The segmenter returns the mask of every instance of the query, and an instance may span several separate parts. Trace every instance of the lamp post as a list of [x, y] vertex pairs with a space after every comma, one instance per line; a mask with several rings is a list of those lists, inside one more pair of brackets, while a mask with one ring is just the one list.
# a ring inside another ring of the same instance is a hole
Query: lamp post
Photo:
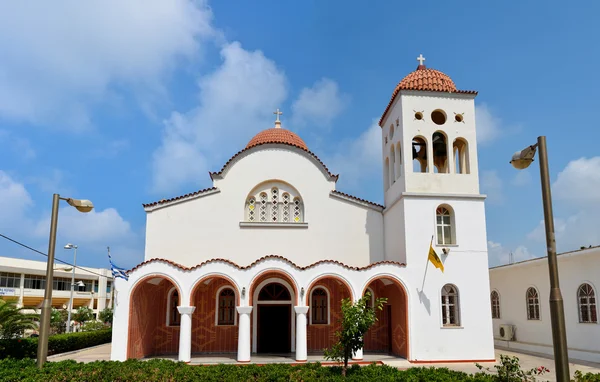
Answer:
[[39, 333], [37, 355], [37, 366], [41, 369], [46, 361], [48, 349], [48, 341], [50, 326], [50, 321], [52, 304], [53, 276], [57, 226], [59, 204], [60, 200], [65, 200], [70, 205], [74, 207], [79, 211], [84, 213], [89, 212], [93, 209], [93, 203], [88, 200], [84, 200], [68, 198], [63, 198], [58, 194], [53, 194], [53, 199], [50, 230], [46, 276], [45, 290], [41, 310], [40, 329]]
[[73, 307], [74, 281], [76, 263], [76, 259], [78, 246], [70, 243], [66, 244], [63, 249], [74, 249], [74, 259], [72, 272], [72, 276], [70, 290], [70, 299], [69, 306], [66, 332], [70, 334], [71, 328], [71, 315]]
[[515, 168], [520, 170], [526, 168], [533, 162], [535, 154], [537, 148], [539, 148], [540, 170], [544, 215], [547, 250], [549, 268], [550, 288], [550, 295], [549, 299], [550, 307], [553, 343], [556, 373], [557, 382], [566, 382], [570, 381], [570, 376], [568, 360], [568, 353], [565, 322], [563, 298], [560, 291], [553, 215], [547, 153], [546, 142], [546, 136], [539, 136], [536, 144], [528, 147], [514, 154], [510, 162]]

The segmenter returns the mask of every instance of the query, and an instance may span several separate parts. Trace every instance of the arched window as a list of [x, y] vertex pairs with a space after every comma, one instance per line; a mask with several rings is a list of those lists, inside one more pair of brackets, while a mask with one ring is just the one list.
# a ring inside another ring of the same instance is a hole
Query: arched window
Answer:
[[492, 291], [491, 294], [491, 300], [492, 318], [495, 319], [499, 319], [500, 317], [500, 299], [499, 295], [497, 291]]
[[452, 210], [447, 206], [439, 206], [436, 210], [436, 219], [437, 241], [437, 245], [451, 245], [456, 244], [454, 228], [454, 218]]
[[235, 292], [230, 288], [224, 288], [219, 292], [218, 299], [218, 325], [235, 325]]
[[401, 145], [399, 141], [396, 146], [396, 159], [397, 157], [396, 164], [396, 178], [399, 178], [402, 174], [402, 162], [401, 149]]
[[384, 188], [385, 190], [389, 189], [390, 185], [389, 177], [390, 171], [390, 164], [389, 157], [386, 157], [385, 161], [384, 178]]
[[454, 140], [453, 146], [453, 150], [455, 170], [455, 174], [469, 174], [470, 172], [469, 166], [468, 149], [468, 145], [466, 141], [462, 138], [458, 138]]
[[413, 168], [413, 172], [420, 173], [424, 173], [428, 172], [427, 144], [424, 138], [420, 137], [414, 137], [412, 143], [412, 150]]
[[540, 311], [539, 296], [538, 292], [535, 287], [531, 287], [527, 289], [526, 297], [527, 303], [527, 320], [540, 320]]
[[294, 188], [287, 184], [279, 181], [273, 181], [260, 184], [251, 192], [246, 201], [245, 207], [246, 211], [245, 218], [247, 222], [258, 223], [300, 223], [304, 222], [304, 212], [302, 200], [298, 193]]
[[578, 295], [579, 317], [579, 323], [597, 323], [597, 314], [595, 296], [595, 292], [590, 284], [584, 283], [578, 288], [577, 297]]
[[442, 289], [442, 320], [443, 326], [460, 326], [459, 308], [459, 297], [457, 288], [451, 284], [446, 284]]
[[310, 308], [312, 312], [311, 317], [311, 324], [328, 324], [328, 310], [329, 306], [328, 297], [326, 290], [322, 288], [315, 288], [311, 295], [311, 306]]
[[396, 177], [396, 160], [395, 147], [393, 143], [392, 142], [390, 149], [390, 171], [388, 175], [390, 179], [390, 183], [391, 185], [395, 183]]
[[448, 173], [448, 158], [447, 139], [444, 133], [438, 131], [433, 134], [432, 138], [433, 160], [434, 168], [434, 172], [439, 173]]
[[177, 289], [173, 288], [168, 298], [168, 317], [167, 326], [180, 326], [180, 314], [177, 308], [179, 305], [179, 297]]

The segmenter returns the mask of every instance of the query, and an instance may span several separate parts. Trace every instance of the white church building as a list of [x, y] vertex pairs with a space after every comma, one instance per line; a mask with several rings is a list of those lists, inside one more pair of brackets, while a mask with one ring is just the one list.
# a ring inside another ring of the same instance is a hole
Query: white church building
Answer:
[[[478, 92], [458, 90], [450, 77], [437, 70], [426, 68], [420, 55], [418, 67], [397, 84], [380, 120], [385, 206], [336, 190], [337, 178], [299, 136], [282, 126], [277, 110], [276, 125], [257, 134], [217, 172], [211, 172], [212, 188], [144, 205], [147, 215], [145, 261], [128, 271], [128, 280], [117, 278], [112, 350], [113, 361], [171, 354], [188, 363], [193, 355], [232, 353], [239, 362], [250, 362], [255, 353], [291, 353], [297, 362], [307, 361], [307, 354], [318, 353], [334, 343], [343, 297], [356, 301], [368, 291], [376, 298], [387, 297], [387, 302], [377, 321], [364, 338], [364, 348], [353, 356], [361, 360], [364, 353], [390, 353], [413, 362], [486, 361], [494, 359], [484, 200], [479, 188], [474, 98]], [[427, 261], [431, 241], [444, 266], [444, 273]]]

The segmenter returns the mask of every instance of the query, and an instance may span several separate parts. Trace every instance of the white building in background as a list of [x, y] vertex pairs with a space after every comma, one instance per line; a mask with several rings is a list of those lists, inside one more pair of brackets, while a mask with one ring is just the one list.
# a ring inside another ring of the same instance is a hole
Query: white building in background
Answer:
[[[550, 286], [547, 257], [543, 257], [511, 264], [490, 268], [491, 303], [495, 341], [496, 345], [506, 348], [549, 354], [553, 353], [549, 298]], [[600, 246], [558, 254], [559, 280], [564, 306], [569, 354], [570, 358], [595, 362], [600, 362], [600, 326], [598, 322], [597, 296], [600, 283]]]
[[[0, 257], [0, 299], [16, 301], [19, 307], [35, 309], [40, 309], [44, 298], [47, 262], [5, 257]], [[112, 289], [113, 284], [112, 275], [110, 269], [82, 267], [75, 269], [75, 285], [81, 281], [83, 286], [75, 286], [73, 297], [73, 311], [82, 306], [92, 307], [96, 318], [98, 313], [107, 307], [112, 307], [113, 296]], [[54, 263], [54, 271], [52, 301], [52, 306], [58, 309], [68, 308], [70, 297], [70, 291], [72, 276], [72, 267], [61, 263]]]
[[[414, 362], [494, 360], [491, 314], [489, 308], [489, 281], [484, 198], [479, 189], [474, 91], [460, 91], [445, 73], [425, 67], [420, 56], [420, 65], [397, 84], [379, 122], [381, 129], [381, 153], [385, 205], [380, 205], [336, 190], [337, 178], [297, 134], [282, 127], [278, 110], [275, 126], [258, 133], [217, 172], [211, 173], [212, 188], [143, 205], [147, 214], [145, 260], [128, 272], [128, 280], [118, 278], [111, 359], [118, 360], [176, 353], [181, 361], [189, 361], [192, 354], [233, 353], [241, 363], [250, 361], [253, 353], [295, 353], [296, 361], [306, 361], [308, 352], [320, 352], [334, 343], [342, 297], [356, 301], [368, 291], [375, 296], [389, 299], [376, 324], [365, 337], [364, 348], [353, 357], [361, 360], [363, 352], [391, 353]], [[445, 268], [444, 272], [429, 265], [428, 256], [431, 241]]]

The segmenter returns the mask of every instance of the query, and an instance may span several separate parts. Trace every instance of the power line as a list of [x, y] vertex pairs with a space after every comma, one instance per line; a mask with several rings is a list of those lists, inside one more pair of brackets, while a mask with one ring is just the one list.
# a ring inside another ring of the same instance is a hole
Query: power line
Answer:
[[[0, 233], [0, 237], [1, 237], [14, 243], [25, 248], [42, 255], [46, 257], [49, 255], [18, 241]], [[71, 264], [68, 262], [55, 258], [55, 261], [58, 262], [74, 267], [74, 268], [82, 270], [82, 271], [94, 274], [100, 277], [104, 277], [109, 278], [109, 276], [106, 276], [75, 265]]]

